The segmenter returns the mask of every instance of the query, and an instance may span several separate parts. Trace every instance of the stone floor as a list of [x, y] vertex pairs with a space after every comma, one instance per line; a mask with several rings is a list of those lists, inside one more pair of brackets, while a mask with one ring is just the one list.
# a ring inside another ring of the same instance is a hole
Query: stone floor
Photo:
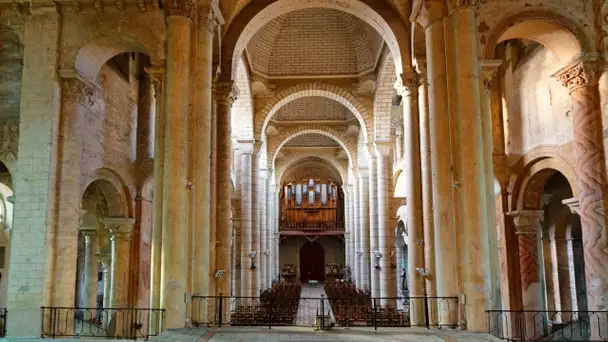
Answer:
[[207, 329], [182, 329], [166, 332], [150, 341], [185, 342], [220, 341], [263, 341], [268, 342], [301, 341], [311, 342], [323, 341], [397, 341], [462, 342], [500, 341], [489, 334], [472, 333], [464, 331], [449, 330], [445, 329], [428, 331], [423, 328], [383, 328], [375, 331], [371, 328], [343, 328], [320, 332], [315, 332], [311, 328], [295, 327], [274, 328], [270, 330], [263, 328], [235, 328]]
[[[320, 299], [323, 295], [327, 298], [322, 282], [317, 284], [302, 284], [302, 287], [298, 309], [295, 320], [296, 320], [296, 325], [301, 326], [314, 326], [317, 313], [321, 310]], [[333, 321], [333, 314], [330, 307], [329, 300], [324, 300], [323, 310], [326, 314], [329, 311]]]

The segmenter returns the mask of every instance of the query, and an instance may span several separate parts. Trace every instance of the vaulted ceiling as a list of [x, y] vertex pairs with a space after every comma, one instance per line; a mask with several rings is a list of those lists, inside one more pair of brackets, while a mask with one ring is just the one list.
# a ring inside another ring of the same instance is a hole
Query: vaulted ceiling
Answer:
[[313, 76], [343, 75], [354, 76], [373, 71], [378, 61], [383, 42], [381, 36], [370, 26], [358, 18], [342, 11], [320, 8], [312, 8], [290, 12], [273, 20], [256, 33], [247, 46], [247, 52], [253, 72], [266, 77]]
[[341, 147], [335, 140], [330, 137], [325, 136], [320, 134], [304, 134], [296, 137], [288, 141], [284, 146], [287, 147]]
[[348, 108], [336, 101], [323, 97], [315, 96], [300, 98], [288, 103], [279, 109], [276, 114], [272, 117], [272, 120], [277, 121], [304, 121], [321, 120], [332, 121], [337, 120], [342, 121], [356, 119], [352, 113]]

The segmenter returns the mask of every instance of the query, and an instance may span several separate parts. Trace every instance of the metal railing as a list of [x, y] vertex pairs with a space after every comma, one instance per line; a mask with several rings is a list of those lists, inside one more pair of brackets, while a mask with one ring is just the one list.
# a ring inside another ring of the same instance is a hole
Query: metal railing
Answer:
[[458, 297], [404, 297], [364, 298], [360, 297], [328, 298], [324, 296], [315, 298], [297, 297], [255, 297], [223, 296], [192, 296], [192, 323], [196, 326], [266, 326], [270, 329], [274, 326], [308, 326], [323, 330], [332, 327], [347, 327], [356, 326], [377, 328], [382, 327], [398, 327], [423, 326], [428, 328], [442, 326], [455, 327], [458, 323]]
[[7, 314], [8, 312], [6, 308], [0, 308], [0, 337], [2, 337], [6, 336], [7, 322]]
[[608, 311], [543, 311], [521, 310], [488, 310], [489, 333], [500, 339], [508, 341], [536, 341], [540, 340], [555, 341], [608, 341]]
[[66, 307], [41, 307], [42, 320], [41, 333], [41, 338], [81, 337], [138, 340], [148, 340], [150, 336], [160, 335], [164, 313], [164, 309], [115, 308], [88, 308]]

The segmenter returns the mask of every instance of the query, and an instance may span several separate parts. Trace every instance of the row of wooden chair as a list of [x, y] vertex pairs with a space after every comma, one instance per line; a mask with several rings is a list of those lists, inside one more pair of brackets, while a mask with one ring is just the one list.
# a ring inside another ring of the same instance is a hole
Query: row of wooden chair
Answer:
[[240, 326], [281, 325], [293, 325], [295, 316], [298, 310], [298, 306], [301, 290], [301, 283], [297, 282], [281, 282], [273, 285], [272, 288], [261, 293], [259, 302], [253, 303], [249, 305], [238, 305], [231, 313], [230, 319], [231, 325]]

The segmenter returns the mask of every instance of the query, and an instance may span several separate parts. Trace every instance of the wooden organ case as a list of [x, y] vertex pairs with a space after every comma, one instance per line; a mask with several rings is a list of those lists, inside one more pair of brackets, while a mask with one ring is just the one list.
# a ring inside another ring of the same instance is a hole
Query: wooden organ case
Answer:
[[284, 232], [301, 232], [305, 234], [326, 233], [344, 233], [344, 195], [339, 185], [328, 179], [319, 179], [309, 178], [298, 181], [291, 181], [282, 185], [280, 193], [280, 229]]

